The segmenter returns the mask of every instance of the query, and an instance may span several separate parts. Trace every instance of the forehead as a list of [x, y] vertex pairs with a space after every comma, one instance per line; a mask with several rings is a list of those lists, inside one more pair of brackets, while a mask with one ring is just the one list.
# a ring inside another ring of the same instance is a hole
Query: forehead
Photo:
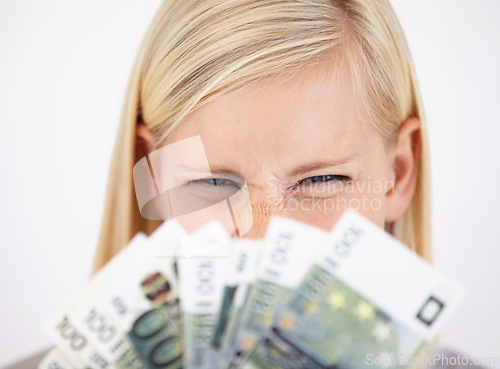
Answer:
[[234, 90], [215, 99], [186, 116], [172, 132], [163, 144], [167, 144], [200, 134], [210, 163], [224, 160], [224, 164], [232, 166], [237, 170], [248, 165], [245, 160], [251, 160], [257, 164], [271, 160], [278, 166], [285, 167], [292, 164], [299, 165], [308, 160], [319, 159], [327, 156], [333, 160], [347, 156], [359, 156], [364, 151], [369, 150], [366, 139], [378, 133], [372, 126], [363, 124], [357, 106], [352, 82], [346, 73], [334, 73], [327, 65], [320, 65], [287, 77], [274, 77]]

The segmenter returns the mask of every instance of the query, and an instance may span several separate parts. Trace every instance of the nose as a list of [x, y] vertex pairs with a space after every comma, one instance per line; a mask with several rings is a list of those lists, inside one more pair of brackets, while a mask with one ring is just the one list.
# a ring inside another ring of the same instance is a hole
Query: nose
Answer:
[[251, 227], [248, 232], [241, 236], [242, 238], [251, 239], [257, 239], [264, 238], [271, 218], [276, 215], [282, 216], [286, 216], [285, 210], [280, 203], [273, 202], [269, 201], [262, 201], [251, 204], [253, 223]]

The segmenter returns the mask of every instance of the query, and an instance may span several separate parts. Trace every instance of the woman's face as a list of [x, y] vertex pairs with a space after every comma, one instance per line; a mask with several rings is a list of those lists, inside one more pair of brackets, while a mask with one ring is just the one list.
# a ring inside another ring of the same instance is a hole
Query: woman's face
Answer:
[[161, 145], [166, 145], [197, 135], [201, 137], [211, 171], [219, 186], [235, 186], [236, 178], [244, 178], [248, 187], [254, 224], [245, 237], [261, 237], [272, 214], [277, 214], [305, 222], [329, 230], [347, 207], [363, 214], [382, 227], [385, 221], [393, 221], [402, 215], [413, 195], [418, 151], [414, 142], [419, 125], [416, 119], [411, 120], [400, 133], [399, 139], [390, 141], [383, 137], [357, 108], [352, 83], [344, 74], [332, 79], [332, 72], [323, 64], [288, 78], [275, 77], [232, 91], [210, 102], [186, 116]]

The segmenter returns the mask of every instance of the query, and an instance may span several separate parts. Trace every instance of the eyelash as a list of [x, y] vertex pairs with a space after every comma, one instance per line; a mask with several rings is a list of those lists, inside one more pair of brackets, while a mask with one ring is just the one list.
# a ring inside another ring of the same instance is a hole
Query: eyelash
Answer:
[[[344, 183], [348, 182], [352, 179], [350, 177], [343, 175], [319, 175], [317, 176], [313, 176], [303, 179], [298, 182], [290, 188], [296, 188], [301, 185], [308, 183], [313, 183], [311, 184], [320, 183], [337, 182]], [[192, 180], [188, 183], [194, 184], [199, 183], [208, 185], [225, 186], [240, 186], [235, 182], [225, 178], [206, 178], [202, 179]], [[226, 183], [220, 183], [221, 181]]]
[[[343, 175], [321, 175], [317, 176], [314, 176], [306, 178], [300, 181], [296, 184], [296, 186], [301, 185], [305, 183], [317, 183], [338, 182], [345, 183], [351, 180], [350, 177]], [[316, 180], [319, 178], [321, 180]]]
[[[204, 179], [190, 180], [189, 183], [192, 184], [204, 184], [208, 185], [225, 186], [237, 186], [239, 185], [235, 182], [231, 180], [224, 178], [202, 178]], [[228, 183], [218, 183], [218, 181], [224, 181]]]

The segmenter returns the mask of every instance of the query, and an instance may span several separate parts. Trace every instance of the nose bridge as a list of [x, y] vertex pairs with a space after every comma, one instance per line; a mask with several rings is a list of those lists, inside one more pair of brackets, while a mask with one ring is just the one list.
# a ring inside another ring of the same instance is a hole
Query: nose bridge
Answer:
[[268, 198], [263, 200], [262, 200], [251, 203], [253, 222], [252, 226], [248, 232], [242, 236], [243, 238], [254, 239], [259, 238], [263, 238], [265, 235], [269, 221], [273, 215], [287, 216], [283, 201], [282, 200], [274, 201]]

